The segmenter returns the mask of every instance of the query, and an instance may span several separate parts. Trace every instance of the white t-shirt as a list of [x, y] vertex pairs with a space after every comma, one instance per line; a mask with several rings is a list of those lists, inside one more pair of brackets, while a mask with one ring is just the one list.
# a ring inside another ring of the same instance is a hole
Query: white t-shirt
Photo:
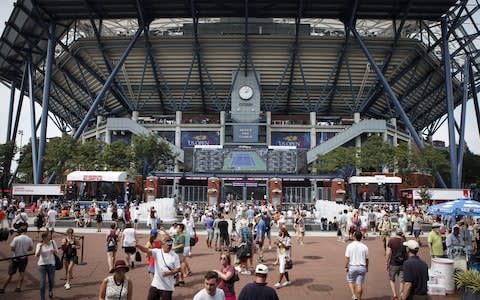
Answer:
[[10, 244], [10, 247], [15, 249], [14, 251], [14, 255], [12, 256], [20, 256], [27, 255], [30, 248], [34, 249], [33, 248], [33, 243], [32, 239], [28, 236], [22, 234], [15, 237]]
[[43, 247], [41, 242], [36, 245], [36, 248], [35, 255], [39, 255], [39, 258], [37, 263], [39, 266], [44, 265], [55, 265], [55, 259], [53, 254], [58, 252], [57, 248], [58, 248], [57, 244], [53, 240], [47, 245], [43, 245]]
[[174, 286], [175, 280], [173, 275], [169, 276], [163, 276], [163, 272], [178, 268], [180, 267], [180, 261], [178, 255], [173, 251], [166, 253], [161, 249], [157, 249], [153, 248], [155, 249], [151, 249], [155, 264], [155, 271], [153, 279], [151, 285], [152, 286], [160, 290], [170, 291], [174, 291]]
[[224, 291], [218, 288], [216, 288], [216, 291], [214, 296], [212, 296], [207, 293], [205, 288], [203, 288], [203, 289], [196, 293], [193, 299], [194, 300], [224, 300], [225, 298]]
[[48, 222], [51, 222], [52, 223], [56, 221], [56, 218], [58, 214], [54, 209], [50, 209], [47, 213], [48, 218]]
[[125, 247], [134, 247], [136, 246], [135, 229], [133, 228], [125, 228], [122, 233], [123, 237], [123, 242], [122, 246]]
[[349, 265], [356, 266], [366, 266], [367, 264], [366, 262], [368, 258], [368, 247], [364, 244], [358, 241], [354, 241], [351, 243], [346, 247], [345, 256], [349, 258]]

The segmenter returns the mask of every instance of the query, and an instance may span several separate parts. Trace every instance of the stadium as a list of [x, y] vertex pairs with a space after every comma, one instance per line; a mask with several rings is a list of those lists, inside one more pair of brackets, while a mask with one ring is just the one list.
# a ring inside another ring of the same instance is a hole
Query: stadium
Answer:
[[[266, 199], [281, 198], [288, 202], [310, 203], [316, 199], [336, 199], [345, 193], [345, 181], [335, 176], [315, 174], [312, 170], [318, 155], [327, 153], [340, 146], [360, 146], [370, 134], [378, 134], [391, 146], [407, 143], [423, 148], [442, 124], [448, 123], [450, 140], [464, 141], [465, 121], [454, 119], [454, 108], [466, 108], [467, 101], [473, 101], [479, 118], [477, 97], [480, 65], [478, 42], [479, 31], [474, 20], [478, 17], [479, 1], [430, 0], [390, 1], [361, 0], [355, 1], [267, 1], [202, 1], [106, 0], [102, 1], [18, 0], [7, 23], [0, 42], [0, 81], [11, 89], [20, 91], [20, 96], [4, 100], [9, 107], [7, 138], [16, 139], [19, 113], [25, 95], [42, 106], [42, 116], [30, 116], [39, 140], [35, 183], [41, 183], [42, 157], [45, 151], [47, 121], [79, 140], [97, 139], [106, 143], [123, 140], [129, 143], [133, 134], [154, 134], [166, 141], [177, 156], [175, 166], [170, 170], [152, 173], [158, 180], [150, 187], [157, 197], [175, 195], [187, 201], [234, 198], [241, 199]], [[457, 169], [462, 160], [455, 154], [450, 156], [453, 178], [458, 178]], [[456, 153], [455, 143], [450, 143], [450, 151]], [[453, 180], [453, 188], [460, 184]]]

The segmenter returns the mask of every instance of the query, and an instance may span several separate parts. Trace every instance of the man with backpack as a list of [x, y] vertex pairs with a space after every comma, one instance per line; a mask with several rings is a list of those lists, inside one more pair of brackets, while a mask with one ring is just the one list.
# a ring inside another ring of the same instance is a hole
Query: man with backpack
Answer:
[[392, 300], [398, 300], [395, 284], [395, 278], [398, 277], [399, 281], [399, 291], [401, 292], [403, 289], [403, 264], [406, 259], [408, 259], [408, 255], [405, 246], [402, 245], [406, 241], [404, 235], [402, 228], [397, 228], [395, 236], [392, 237], [388, 240], [386, 252], [386, 264], [387, 270], [389, 277], [390, 286], [392, 290], [393, 295]]
[[378, 230], [381, 236], [384, 249], [386, 252], [386, 246], [387, 242], [391, 235], [392, 227], [393, 229], [392, 223], [387, 213], [383, 214], [383, 219], [379, 222], [378, 226]]

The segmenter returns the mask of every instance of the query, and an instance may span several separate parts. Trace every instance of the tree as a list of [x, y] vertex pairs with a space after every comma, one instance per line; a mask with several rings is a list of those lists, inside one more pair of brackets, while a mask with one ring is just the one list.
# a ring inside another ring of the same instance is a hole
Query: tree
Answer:
[[334, 150], [323, 155], [318, 155], [316, 166], [317, 172], [331, 173], [343, 168], [347, 165], [356, 166], [357, 164], [356, 149], [353, 147], [339, 147]]
[[74, 170], [96, 170], [100, 162], [101, 150], [101, 146], [99, 141], [95, 139], [91, 139], [83, 143], [79, 142], [76, 143], [74, 156], [72, 157], [72, 161], [69, 165], [73, 166]]
[[371, 135], [367, 140], [361, 147], [359, 155], [359, 167], [364, 171], [381, 172], [383, 167], [393, 168], [395, 161], [395, 154], [393, 148], [385, 142], [381, 136]]
[[133, 159], [132, 147], [128, 145], [122, 140], [119, 140], [111, 144], [104, 145], [103, 150], [99, 156], [101, 164], [107, 169], [111, 171], [117, 171], [128, 170]]
[[12, 141], [9, 142], [4, 144], [0, 144], [0, 163], [1, 185], [2, 195], [4, 189], [5, 191], [8, 187], [8, 183], [10, 179], [11, 173], [10, 171], [11, 165], [12, 160], [15, 153], [15, 143]]
[[45, 154], [43, 158], [44, 162], [44, 175], [49, 176], [54, 173], [56, 174], [55, 181], [57, 183], [63, 183], [65, 180], [65, 170], [69, 170], [74, 167], [73, 163], [73, 158], [75, 154], [75, 150], [76, 144], [73, 139], [73, 137], [67, 134], [63, 134], [62, 137], [54, 138], [50, 139], [47, 145], [45, 150]]

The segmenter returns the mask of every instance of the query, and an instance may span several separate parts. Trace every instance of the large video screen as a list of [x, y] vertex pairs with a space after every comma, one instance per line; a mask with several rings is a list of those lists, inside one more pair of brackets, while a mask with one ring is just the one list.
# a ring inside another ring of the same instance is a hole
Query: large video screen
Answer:
[[223, 167], [224, 171], [267, 171], [266, 154], [266, 150], [253, 150], [251, 151], [232, 151], [225, 153]]

